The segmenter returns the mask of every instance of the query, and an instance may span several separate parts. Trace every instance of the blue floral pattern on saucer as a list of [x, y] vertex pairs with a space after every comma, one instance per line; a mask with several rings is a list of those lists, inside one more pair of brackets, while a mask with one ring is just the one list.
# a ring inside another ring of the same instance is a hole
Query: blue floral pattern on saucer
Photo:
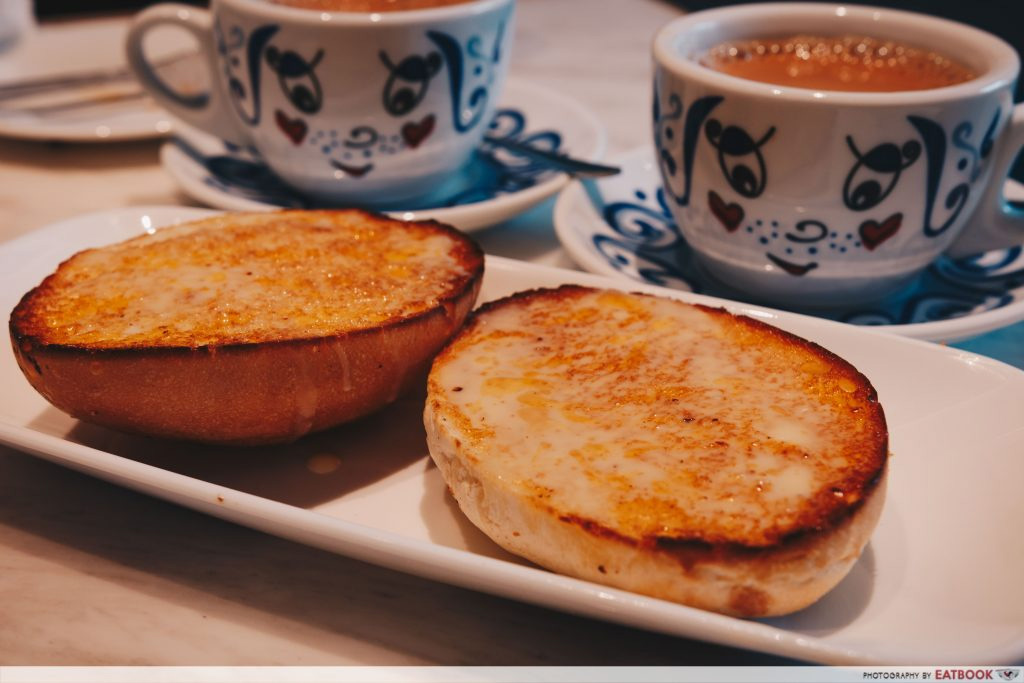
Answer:
[[[624, 171], [619, 177], [571, 184], [563, 193], [556, 208], [556, 227], [562, 243], [581, 267], [594, 272], [620, 275], [635, 281], [739, 301], [753, 302], [751, 298], [714, 280], [703, 269], [673, 219], [653, 161], [653, 152], [640, 150], [619, 161]], [[869, 305], [798, 311], [816, 316], [859, 325], [885, 326], [907, 334], [909, 326], [952, 321], [1012, 307], [1021, 310], [1016, 315], [1007, 310], [988, 330], [1024, 318], [1024, 245], [961, 259], [940, 258], [911, 284], [882, 300]], [[908, 334], [923, 338], [954, 341], [987, 331], [980, 321], [957, 330], [937, 330], [928, 334]]]
[[[394, 211], [460, 206], [485, 201], [532, 187], [558, 174], [546, 166], [489, 143], [486, 138], [470, 161], [453, 176], [442, 181], [434, 194], [412, 205], [374, 207]], [[194, 162], [205, 168], [207, 173], [202, 182], [218, 193], [278, 207], [297, 208], [314, 208], [320, 205], [305, 197], [281, 181], [260, 159], [255, 150], [224, 144], [224, 153], [206, 154], [184, 137], [178, 136], [171, 142]], [[562, 134], [554, 130], [528, 130], [526, 113], [517, 108], [503, 108], [496, 111], [486, 136], [493, 139], [507, 139], [528, 144], [543, 151], [562, 152]]]

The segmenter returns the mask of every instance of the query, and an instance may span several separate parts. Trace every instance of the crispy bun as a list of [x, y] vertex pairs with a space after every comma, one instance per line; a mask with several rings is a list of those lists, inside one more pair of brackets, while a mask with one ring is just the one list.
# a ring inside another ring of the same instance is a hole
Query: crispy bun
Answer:
[[759, 321], [715, 309], [647, 295], [567, 286], [521, 293], [482, 306], [434, 362], [429, 378], [425, 418], [430, 452], [457, 503], [471, 521], [505, 549], [561, 573], [700, 608], [745, 617], [779, 616], [812, 604], [845, 577], [869, 540], [883, 506], [888, 449], [885, 417], [870, 382], [850, 364], [817, 345]]
[[474, 304], [483, 275], [483, 253], [467, 236], [436, 222], [405, 222], [357, 210], [225, 214], [160, 230], [113, 245], [76, 253], [20, 301], [9, 319], [15, 358], [30, 383], [55, 406], [77, 418], [121, 430], [165, 437], [239, 445], [286, 442], [372, 412], [422, 383], [431, 359], [462, 323]]

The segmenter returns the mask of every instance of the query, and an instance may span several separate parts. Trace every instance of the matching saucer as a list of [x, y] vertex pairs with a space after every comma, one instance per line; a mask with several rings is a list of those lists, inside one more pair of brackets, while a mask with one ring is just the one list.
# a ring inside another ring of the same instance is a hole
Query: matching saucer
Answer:
[[[595, 273], [743, 301], [743, 294], [727, 290], [708, 276], [699, 265], [672, 218], [663, 193], [653, 150], [641, 147], [617, 159], [623, 173], [596, 181], [574, 182], [563, 191], [555, 205], [554, 218], [557, 235], [564, 248], [581, 268]], [[849, 323], [872, 326], [913, 338], [945, 342], [960, 341], [1024, 319], [1024, 245], [957, 260], [940, 258], [910, 285], [880, 301], [868, 305], [801, 312]]]
[[[484, 228], [517, 215], [561, 190], [568, 182], [568, 176], [506, 151], [496, 149], [484, 142], [464, 168], [441, 183], [433, 196], [413, 206], [398, 206], [389, 212], [404, 219], [435, 219], [468, 231]], [[160, 161], [188, 196], [209, 206], [229, 210], [259, 210], [279, 208], [310, 208], [318, 206], [278, 180], [251, 150], [228, 148], [221, 140], [182, 125], [177, 128], [176, 137], [162, 146]], [[557, 93], [510, 78], [489, 133], [584, 159], [600, 159], [606, 148], [606, 131], [598, 120], [587, 108]]]

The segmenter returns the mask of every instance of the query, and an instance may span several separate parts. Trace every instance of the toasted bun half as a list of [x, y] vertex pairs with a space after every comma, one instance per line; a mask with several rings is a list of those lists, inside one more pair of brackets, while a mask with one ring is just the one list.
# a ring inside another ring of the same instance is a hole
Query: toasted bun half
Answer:
[[520, 293], [482, 306], [434, 362], [429, 378], [425, 418], [430, 453], [458, 504], [471, 521], [505, 549], [561, 573], [700, 608], [745, 617], [781, 615], [809, 606], [845, 577], [868, 541], [882, 510], [888, 449], [885, 419], [871, 384], [853, 366], [817, 345], [760, 322], [715, 309], [647, 295], [566, 286]]
[[55, 406], [77, 418], [121, 430], [165, 437], [241, 445], [286, 442], [372, 412], [423, 382], [431, 359], [462, 323], [475, 302], [483, 274], [483, 254], [471, 240], [452, 228], [433, 222], [405, 222], [357, 210], [222, 214], [74, 255], [21, 300], [10, 317], [10, 331], [16, 359], [29, 382]]

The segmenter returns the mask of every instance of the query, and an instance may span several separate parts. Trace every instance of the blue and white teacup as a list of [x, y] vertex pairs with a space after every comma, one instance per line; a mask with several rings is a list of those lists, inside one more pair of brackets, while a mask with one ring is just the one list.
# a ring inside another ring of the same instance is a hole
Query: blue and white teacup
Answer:
[[[871, 301], [905, 285], [943, 253], [961, 256], [1024, 242], [1024, 220], [1003, 201], [1002, 190], [1009, 168], [1024, 141], [1024, 109], [1011, 103], [1020, 60], [1011, 46], [984, 31], [946, 20], [897, 10], [831, 4], [775, 3], [743, 5], [694, 13], [669, 23], [654, 39], [654, 137], [666, 201], [701, 265], [716, 279], [752, 299], [794, 307], [823, 307]], [[964, 64], [978, 76], [955, 86], [899, 92], [846, 92], [805, 89], [741, 79], [703, 65], [700, 58], [724, 42], [798, 35], [862, 35], [934, 50]]]
[[[514, 0], [477, 0], [430, 9], [384, 12], [329, 12], [278, 5], [266, 0], [212, 0], [210, 10], [175, 4], [155, 5], [136, 16], [127, 37], [128, 61], [144, 87], [172, 114], [233, 144], [253, 147], [280, 178], [303, 194], [328, 202], [398, 208], [402, 202], [426, 195], [470, 158], [489, 124], [505, 80], [513, 34]], [[143, 52], [144, 37], [152, 30], [167, 25], [182, 27], [196, 38], [215, 83], [208, 92], [189, 95], [175, 92], [161, 80]]]

